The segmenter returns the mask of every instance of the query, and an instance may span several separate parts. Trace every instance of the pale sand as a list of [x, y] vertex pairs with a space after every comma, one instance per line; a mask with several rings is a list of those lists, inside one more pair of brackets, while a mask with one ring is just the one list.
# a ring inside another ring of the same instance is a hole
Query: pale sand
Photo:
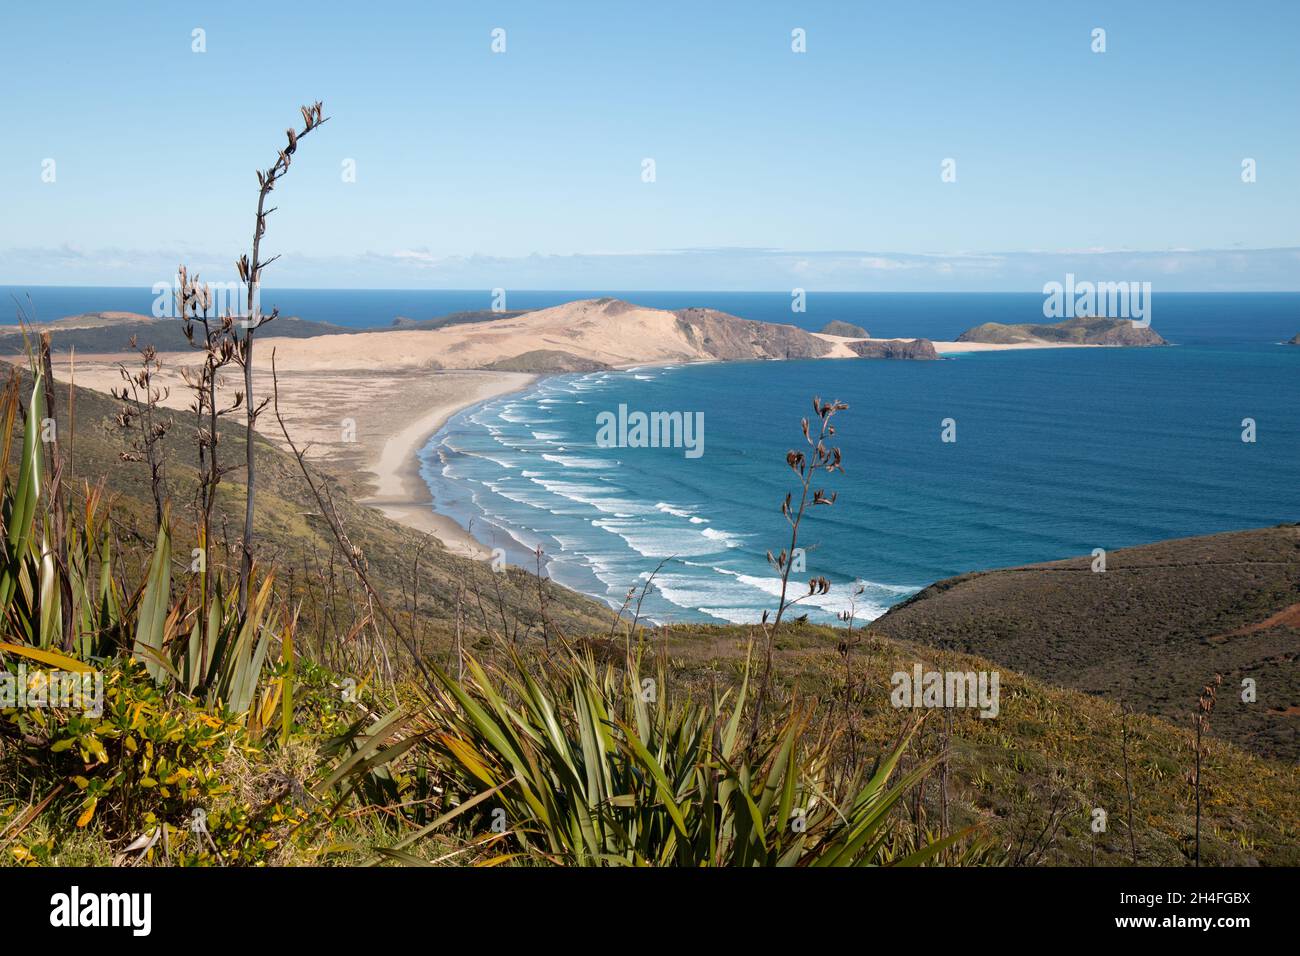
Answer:
[[[1107, 346], [1090, 344], [1049, 342], [1040, 340], [1030, 342], [1010, 343], [991, 343], [948, 341], [931, 341], [935, 349], [939, 355], [1036, 349], [1079, 348], [1102, 348]], [[831, 343], [834, 347], [833, 351], [827, 354], [825, 358], [855, 358], [860, 357], [848, 347], [848, 343], [861, 341], [870, 342], [882, 342], [895, 341], [912, 342], [914, 338], [900, 338], [896, 339], [876, 338], [858, 339], [831, 335], [823, 333], [812, 333], [817, 337]]]
[[[256, 400], [271, 396], [270, 349], [276, 347], [281, 413], [294, 441], [310, 460], [327, 465], [333, 473], [357, 480], [369, 493], [358, 501], [376, 508], [393, 520], [436, 537], [450, 552], [487, 560], [491, 552], [454, 520], [434, 512], [429, 490], [419, 472], [419, 451], [455, 412], [474, 404], [527, 387], [537, 376], [523, 373], [465, 370], [443, 371], [409, 367], [380, 371], [350, 367], [344, 358], [335, 369], [282, 369], [278, 352], [283, 339], [264, 339], [253, 386]], [[104, 392], [122, 384], [117, 362], [133, 368], [133, 355], [77, 355], [74, 375], [78, 386]], [[186, 409], [192, 400], [179, 371], [195, 361], [193, 353], [165, 353], [158, 383], [170, 390], [161, 404], [173, 408]], [[273, 407], [268, 405], [259, 418], [258, 432], [274, 444], [288, 450]], [[238, 370], [227, 370], [219, 392], [228, 399], [240, 382]], [[67, 379], [67, 358], [59, 355], [55, 363], [56, 378]], [[240, 422], [243, 413], [235, 413], [230, 420]]]
[[686, 338], [673, 312], [587, 299], [515, 317], [429, 329], [359, 332], [346, 335], [275, 339], [283, 369], [333, 369], [345, 362], [352, 367], [480, 369], [499, 361], [538, 351], [562, 351], [611, 366], [649, 365], [692, 361], [710, 358], [700, 345]]
[[434, 535], [450, 550], [468, 557], [489, 560], [492, 552], [452, 519], [434, 511], [428, 487], [421, 475], [418, 453], [453, 414], [462, 409], [497, 396], [520, 390], [537, 379], [533, 374], [486, 372], [441, 372], [428, 374], [434, 378], [464, 380], [456, 382], [454, 395], [449, 395], [439, 404], [418, 406], [424, 409], [417, 417], [391, 432], [383, 442], [377, 457], [372, 459], [367, 470], [377, 477], [375, 494], [361, 502], [375, 507], [395, 521]]

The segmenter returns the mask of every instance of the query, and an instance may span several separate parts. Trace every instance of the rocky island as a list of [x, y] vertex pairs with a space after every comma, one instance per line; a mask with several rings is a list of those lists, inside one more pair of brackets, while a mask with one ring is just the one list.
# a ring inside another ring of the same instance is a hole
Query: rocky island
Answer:
[[1168, 342], [1152, 329], [1135, 325], [1132, 320], [1091, 317], [1077, 317], [1056, 323], [1035, 323], [1015, 324], [985, 323], [963, 332], [958, 338], [958, 342], [1010, 345], [1015, 344], [1123, 346], [1132, 347], [1166, 346]]
[[820, 330], [821, 334], [847, 338], [862, 339], [870, 338], [870, 333], [863, 327], [840, 320], [831, 320]]

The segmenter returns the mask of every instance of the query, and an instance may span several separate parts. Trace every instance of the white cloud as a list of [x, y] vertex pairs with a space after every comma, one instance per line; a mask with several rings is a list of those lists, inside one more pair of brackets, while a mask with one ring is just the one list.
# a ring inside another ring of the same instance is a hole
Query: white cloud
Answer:
[[[1035, 291], [1070, 272], [1082, 279], [1153, 281], [1156, 291], [1237, 290], [1300, 291], [1299, 249], [1167, 250], [1148, 251], [1089, 249], [1054, 251], [920, 254], [862, 250], [787, 250], [764, 248], [713, 248], [623, 252], [534, 253], [528, 256], [438, 255], [425, 248], [406, 248], [345, 256], [304, 256], [287, 249], [267, 274], [267, 284], [280, 288], [471, 288], [651, 290], [769, 290], [795, 287], [850, 291]], [[234, 257], [181, 243], [152, 249], [87, 249], [73, 243], [47, 248], [24, 247], [0, 251], [0, 285], [148, 285], [170, 279], [181, 262], [213, 281], [226, 280], [232, 271]]]

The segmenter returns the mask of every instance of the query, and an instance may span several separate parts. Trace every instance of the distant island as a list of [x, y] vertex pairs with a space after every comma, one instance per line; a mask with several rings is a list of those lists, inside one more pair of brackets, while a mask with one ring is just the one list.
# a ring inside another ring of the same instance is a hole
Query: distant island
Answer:
[[841, 337], [866, 339], [870, 337], [870, 333], [863, 327], [840, 320], [831, 320], [820, 330], [821, 334], [831, 335]]
[[1093, 317], [1076, 317], [1058, 323], [1044, 324], [1029, 323], [1017, 324], [984, 323], [962, 333], [958, 338], [959, 342], [995, 344], [1058, 344], [1143, 347], [1167, 345], [1167, 341], [1151, 328], [1136, 326], [1131, 320]]

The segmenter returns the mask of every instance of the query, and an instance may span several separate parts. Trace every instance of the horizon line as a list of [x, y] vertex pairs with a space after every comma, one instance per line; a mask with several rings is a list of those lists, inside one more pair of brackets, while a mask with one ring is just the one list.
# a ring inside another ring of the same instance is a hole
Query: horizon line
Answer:
[[[687, 287], [653, 289], [647, 288], [505, 287], [506, 293], [548, 293], [639, 294], [696, 293], [746, 295], [791, 295], [792, 289], [742, 289]], [[411, 286], [272, 286], [264, 281], [261, 286], [264, 292], [423, 292], [478, 293], [493, 290], [480, 286], [443, 287]], [[888, 290], [821, 289], [801, 287], [806, 294], [875, 296], [880, 295], [938, 296], [977, 295], [1043, 295], [1042, 289], [962, 290]], [[120, 285], [75, 283], [35, 284], [0, 282], [1, 289], [83, 289], [152, 290], [153, 284], [130, 284]], [[1153, 290], [1152, 295], [1300, 295], [1300, 289], [1257, 289], [1237, 290], [1207, 289]]]

